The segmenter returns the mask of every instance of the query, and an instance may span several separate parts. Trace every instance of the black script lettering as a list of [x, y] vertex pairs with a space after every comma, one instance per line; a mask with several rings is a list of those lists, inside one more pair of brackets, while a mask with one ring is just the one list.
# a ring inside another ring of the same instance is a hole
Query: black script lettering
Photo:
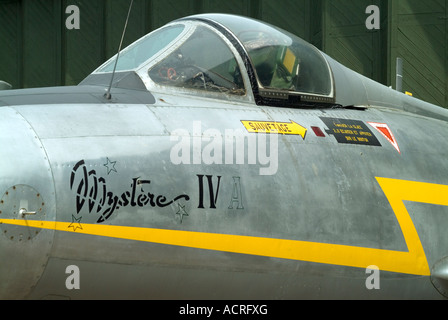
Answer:
[[162, 208], [170, 205], [177, 201], [182, 200], [189, 201], [189, 196], [185, 194], [177, 196], [171, 200], [164, 195], [157, 195], [151, 192], [147, 192], [143, 190], [143, 186], [149, 186], [151, 180], [142, 180], [133, 177], [130, 190], [127, 190], [118, 195], [108, 190], [106, 180], [102, 177], [98, 177], [95, 170], [88, 171], [84, 160], [80, 160], [73, 168], [70, 178], [70, 186], [71, 190], [76, 190], [76, 208], [78, 215], [88, 202], [87, 209], [89, 213], [95, 212], [101, 216], [97, 219], [97, 223], [102, 223], [109, 219], [113, 213], [124, 207], [145, 207], [149, 206]]

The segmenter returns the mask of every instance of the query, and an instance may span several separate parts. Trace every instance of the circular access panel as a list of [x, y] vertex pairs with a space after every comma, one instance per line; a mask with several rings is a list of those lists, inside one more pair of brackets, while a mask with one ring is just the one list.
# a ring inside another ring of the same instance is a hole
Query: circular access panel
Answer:
[[[0, 219], [19, 220], [45, 220], [45, 203], [40, 193], [32, 187], [27, 185], [15, 185], [7, 190], [3, 195], [0, 201]], [[18, 242], [22, 242], [31, 240], [39, 233], [41, 229], [5, 224], [0, 224], [0, 228], [2, 235], [11, 241]]]

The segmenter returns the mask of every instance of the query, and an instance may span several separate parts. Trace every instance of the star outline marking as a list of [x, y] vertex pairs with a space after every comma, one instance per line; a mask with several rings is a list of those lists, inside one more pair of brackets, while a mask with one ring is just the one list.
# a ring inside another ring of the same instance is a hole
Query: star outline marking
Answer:
[[72, 216], [72, 223], [67, 227], [69, 228], [73, 228], [73, 230], [75, 233], [77, 229], [83, 229], [81, 223], [80, 224], [82, 217], [76, 218], [73, 214]]
[[107, 162], [102, 166], [106, 167], [107, 171], [107, 175], [111, 175], [110, 174], [112, 171], [116, 173], [117, 173], [117, 171], [115, 167], [115, 166], [117, 162], [118, 161], [111, 161], [107, 156]]
[[190, 215], [186, 212], [185, 208], [186, 206], [179, 203], [178, 204], [178, 211], [176, 212], [176, 216], [179, 215], [180, 219], [180, 223], [184, 222], [183, 221], [183, 217], [185, 216], [189, 216]]

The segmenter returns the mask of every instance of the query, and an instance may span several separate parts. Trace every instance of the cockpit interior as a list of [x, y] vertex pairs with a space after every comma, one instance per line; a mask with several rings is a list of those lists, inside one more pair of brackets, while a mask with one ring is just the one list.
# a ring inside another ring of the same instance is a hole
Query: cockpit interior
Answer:
[[113, 57], [97, 69], [92, 76], [109, 74], [116, 68], [117, 73], [129, 72], [137, 74], [147, 90], [151, 92], [167, 92], [172, 91], [178, 94], [197, 95], [226, 100], [244, 100], [262, 105], [312, 106], [316, 104], [331, 104], [335, 103], [333, 76], [330, 66], [323, 54], [312, 45], [292, 34], [263, 22], [247, 18], [221, 14], [206, 14], [193, 16], [177, 20], [143, 37], [119, 53], [119, 59]]

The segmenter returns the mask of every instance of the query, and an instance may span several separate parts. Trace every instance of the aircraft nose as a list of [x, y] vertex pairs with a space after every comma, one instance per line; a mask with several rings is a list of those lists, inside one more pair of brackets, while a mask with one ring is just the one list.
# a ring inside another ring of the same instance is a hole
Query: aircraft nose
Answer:
[[40, 229], [31, 228], [28, 226], [30, 220], [43, 219], [45, 218], [45, 203], [40, 192], [28, 185], [14, 185], [5, 191], [0, 201], [0, 226], [1, 232], [6, 240], [7, 241], [22, 243], [30, 241], [39, 234]]
[[25, 299], [41, 276], [48, 261], [54, 232], [30, 227], [26, 223], [31, 220], [42, 220], [51, 221], [55, 219], [55, 193], [51, 170], [45, 149], [28, 119], [11, 107], [0, 107], [0, 144], [1, 148], [0, 167], [0, 299]]
[[[41, 235], [42, 230], [26, 226], [27, 222], [26, 207], [33, 204], [25, 200], [33, 191], [31, 187], [23, 185], [17, 185], [6, 190], [0, 201], [0, 295], [0, 299], [23, 299], [30, 293], [32, 288], [42, 274], [48, 257], [47, 251], [48, 249], [44, 242], [47, 237]], [[40, 197], [36, 197], [35, 201], [41, 201]]]

